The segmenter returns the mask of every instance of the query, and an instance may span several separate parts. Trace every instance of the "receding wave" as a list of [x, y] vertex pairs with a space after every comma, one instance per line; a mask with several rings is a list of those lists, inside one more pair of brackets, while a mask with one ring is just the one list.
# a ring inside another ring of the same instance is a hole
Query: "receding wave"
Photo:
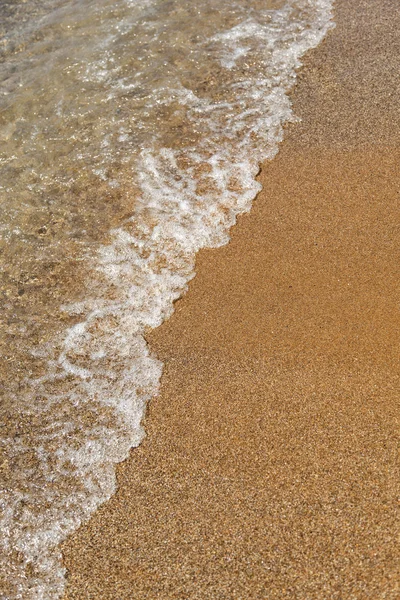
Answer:
[[157, 393], [163, 366], [145, 345], [145, 331], [158, 326], [168, 316], [194, 274], [195, 253], [201, 248], [224, 245], [238, 214], [248, 211], [261, 185], [255, 180], [261, 162], [276, 155], [284, 122], [293, 119], [289, 97], [303, 53], [318, 44], [332, 25], [331, 0], [204, 0], [187, 3], [182, 0], [86, 0], [31, 3], [21, 22], [21, 5], [7, 16], [7, 31], [3, 31], [0, 106], [0, 189], [2, 212], [0, 227], [0, 259], [4, 276], [2, 284], [4, 329], [0, 343], [4, 360], [3, 381], [2, 472], [6, 478], [1, 497], [1, 568], [6, 598], [60, 598], [64, 590], [64, 572], [58, 545], [115, 491], [115, 467], [142, 438], [141, 420], [148, 400]]

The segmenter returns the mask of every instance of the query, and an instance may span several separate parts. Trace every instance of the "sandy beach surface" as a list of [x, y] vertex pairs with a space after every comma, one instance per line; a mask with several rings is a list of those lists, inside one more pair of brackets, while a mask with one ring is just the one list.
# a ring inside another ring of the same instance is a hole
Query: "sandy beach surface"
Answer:
[[399, 102], [400, 16], [398, 0], [337, 0], [335, 12], [336, 28], [306, 59], [293, 98], [295, 112], [303, 121], [289, 127], [277, 158], [263, 167], [260, 177], [264, 187], [250, 214], [240, 218], [228, 246], [199, 253], [196, 277], [170, 320], [147, 336], [152, 349], [166, 365], [160, 395], [151, 402], [145, 423], [147, 438], [118, 469], [119, 492], [62, 546], [69, 579], [65, 599], [266, 599], [399, 599], [398, 451], [400, 304], [400, 106]]

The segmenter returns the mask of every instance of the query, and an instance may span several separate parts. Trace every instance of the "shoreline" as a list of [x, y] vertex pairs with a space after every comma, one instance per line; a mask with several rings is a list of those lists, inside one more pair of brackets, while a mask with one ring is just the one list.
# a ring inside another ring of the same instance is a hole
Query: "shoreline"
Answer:
[[99, 598], [396, 598], [396, 418], [399, 372], [398, 249], [399, 115], [395, 100], [400, 25], [394, 1], [381, 2], [378, 8], [371, 0], [357, 0], [350, 8], [344, 0], [335, 1], [335, 28], [321, 45], [306, 55], [292, 99], [302, 122], [288, 126], [277, 157], [263, 166], [259, 177], [264, 185], [249, 214], [240, 217], [227, 246], [198, 253], [195, 278], [169, 320], [147, 336], [152, 350], [165, 365], [160, 394], [150, 402], [144, 425], [148, 436], [118, 468], [118, 493], [62, 546], [68, 576], [65, 600], [94, 597]]

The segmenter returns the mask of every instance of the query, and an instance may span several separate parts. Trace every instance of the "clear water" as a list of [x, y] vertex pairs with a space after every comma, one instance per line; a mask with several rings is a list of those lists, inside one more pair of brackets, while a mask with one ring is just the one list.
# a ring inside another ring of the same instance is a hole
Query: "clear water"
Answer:
[[168, 317], [193, 276], [195, 254], [201, 247], [226, 244], [237, 215], [248, 210], [261, 185], [255, 181], [260, 162], [276, 155], [284, 122], [293, 118], [287, 93], [293, 85], [302, 54], [318, 44], [332, 25], [331, 0], [129, 0], [39, 0], [27, 3], [20, 0], [0, 5], [0, 203], [1, 324], [0, 349], [2, 356], [1, 486], [0, 594], [5, 598], [61, 598], [65, 579], [58, 544], [115, 491], [114, 468], [144, 436], [140, 423], [147, 402], [158, 390], [162, 366], [146, 345], [144, 334]]

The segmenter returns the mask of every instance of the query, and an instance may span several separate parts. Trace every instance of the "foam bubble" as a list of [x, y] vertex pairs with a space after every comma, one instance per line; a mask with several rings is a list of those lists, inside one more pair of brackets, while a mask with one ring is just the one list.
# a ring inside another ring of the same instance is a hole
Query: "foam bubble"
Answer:
[[[109, 244], [97, 248], [92, 257], [88, 297], [61, 308], [77, 321], [52, 342], [34, 350], [45, 366], [44, 374], [30, 378], [23, 394], [13, 396], [15, 411], [39, 422], [32, 440], [29, 435], [4, 440], [10, 459], [21, 465], [2, 496], [2, 538], [0, 545], [13, 598], [60, 598], [65, 582], [58, 544], [115, 492], [114, 468], [143, 437], [141, 422], [147, 401], [157, 393], [163, 365], [149, 352], [144, 336], [148, 329], [156, 327], [172, 314], [174, 302], [185, 292], [194, 272], [195, 254], [202, 248], [224, 245], [238, 214], [248, 211], [261, 186], [255, 179], [261, 161], [273, 158], [283, 137], [282, 125], [293, 117], [288, 96], [303, 53], [318, 44], [332, 25], [330, 0], [289, 0], [277, 8], [262, 7], [258, 0], [215, 0], [198, 3], [115, 1], [64, 4], [66, 10], [45, 24], [44, 41], [56, 25], [61, 39], [54, 36], [43, 59], [43, 46], [31, 48], [32, 90], [50, 80], [54, 84], [43, 102], [43, 91], [36, 119], [25, 124], [25, 135], [16, 136], [11, 152], [30, 159], [33, 171], [41, 173], [34, 186], [36, 193], [48, 194], [55, 179], [61, 191], [92, 176], [133, 197], [131, 215], [109, 233]], [[17, 116], [26, 108], [25, 99], [15, 96], [11, 82], [9, 91]], [[17, 193], [26, 190], [27, 180], [17, 185], [11, 176], [6, 188]], [[62, 158], [49, 164], [44, 155], [51, 147]], [[23, 69], [27, 59], [22, 53], [11, 66]], [[51, 146], [56, 136], [69, 152]], [[35, 466], [23, 465], [23, 457], [30, 454]], [[50, 134], [43, 139], [44, 122]], [[82, 35], [88, 43], [82, 50]]]

